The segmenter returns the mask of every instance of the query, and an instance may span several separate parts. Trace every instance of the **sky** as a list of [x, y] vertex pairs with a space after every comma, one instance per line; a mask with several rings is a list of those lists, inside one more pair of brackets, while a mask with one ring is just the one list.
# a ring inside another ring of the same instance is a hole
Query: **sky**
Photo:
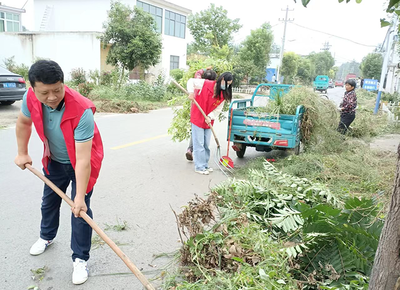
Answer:
[[[274, 35], [274, 42], [281, 47], [284, 28], [284, 24], [278, 19], [284, 19], [286, 6], [291, 10], [288, 15], [293, 21], [287, 24], [285, 48], [285, 52], [291, 51], [301, 55], [306, 55], [312, 52], [320, 52], [326, 42], [330, 44], [330, 51], [334, 57], [337, 65], [354, 60], [359, 62], [379, 44], [384, 41], [387, 28], [380, 28], [380, 19], [385, 17], [385, 1], [379, 0], [362, 0], [362, 4], [358, 4], [353, 0], [349, 3], [340, 3], [336, 0], [311, 0], [307, 8], [303, 7], [300, 0], [296, 3], [292, 0], [249, 0], [245, 1], [233, 0], [203, 0], [199, 1], [177, 0], [167, 0], [173, 3], [191, 9], [195, 13], [208, 8], [213, 2], [217, 7], [221, 6], [228, 11], [228, 17], [234, 19], [239, 17], [242, 27], [239, 32], [233, 35], [234, 42], [238, 44], [248, 36], [251, 30], [259, 28], [265, 22], [270, 22]], [[27, 11], [22, 18], [23, 23], [29, 30], [33, 25], [33, 0], [1, 0], [1, 4], [21, 8], [27, 2], [25, 7]]]

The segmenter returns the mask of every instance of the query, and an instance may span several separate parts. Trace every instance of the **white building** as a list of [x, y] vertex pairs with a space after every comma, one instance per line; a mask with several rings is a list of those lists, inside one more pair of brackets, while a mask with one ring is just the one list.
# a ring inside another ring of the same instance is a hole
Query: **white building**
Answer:
[[[15, 56], [16, 63], [23, 63], [29, 66], [37, 57], [49, 58], [58, 62], [63, 69], [67, 80], [72, 69], [80, 67], [86, 71], [93, 70], [109, 70], [113, 68], [105, 63], [109, 48], [104, 49], [98, 38], [103, 29], [103, 24], [107, 19], [107, 14], [110, 8], [110, 0], [34, 0], [34, 13], [35, 19], [34, 24], [35, 32], [15, 33], [0, 33], [0, 43], [11, 43], [0, 51], [0, 59]], [[160, 62], [156, 67], [151, 68], [148, 72], [156, 76], [160, 74], [169, 75], [170, 70], [176, 68], [186, 68], [187, 32], [187, 16], [192, 12], [185, 8], [163, 0], [123, 0], [122, 3], [131, 6], [136, 5], [152, 15], [157, 23], [158, 31], [162, 36], [163, 47]], [[135, 74], [131, 74], [131, 78], [135, 78]]]
[[0, 4], [0, 32], [18, 32], [22, 31], [22, 21], [21, 19], [22, 13], [26, 13], [24, 9], [19, 9], [7, 6], [1, 5], [1, 1]]

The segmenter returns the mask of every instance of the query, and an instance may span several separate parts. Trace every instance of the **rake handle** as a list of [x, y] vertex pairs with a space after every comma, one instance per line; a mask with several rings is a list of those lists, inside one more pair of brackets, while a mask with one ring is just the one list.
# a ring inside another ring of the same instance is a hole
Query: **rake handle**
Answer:
[[[92, 228], [110, 247], [122, 260], [147, 290], [156, 290], [150, 283], [147, 279], [114, 242], [110, 239], [92, 219], [84, 211], [80, 211], [80, 215]], [[33, 167], [29, 164], [25, 164], [26, 169], [27, 168], [34, 174], [38, 177], [56, 193], [65, 201], [72, 207], [74, 203], [69, 197], [39, 171]]]
[[[214, 136], [215, 140], [216, 143], [218, 148], [220, 148], [220, 144], [216, 134], [213, 127], [210, 122], [210, 124], [208, 124]], [[195, 99], [192, 100], [192, 101], [197, 107], [204, 117], [206, 119], [207, 116], [204, 111]], [[174, 84], [176, 86], [183, 92], [188, 95], [189, 95], [188, 91], [184, 88], [178, 83], [174, 80], [171, 80]]]

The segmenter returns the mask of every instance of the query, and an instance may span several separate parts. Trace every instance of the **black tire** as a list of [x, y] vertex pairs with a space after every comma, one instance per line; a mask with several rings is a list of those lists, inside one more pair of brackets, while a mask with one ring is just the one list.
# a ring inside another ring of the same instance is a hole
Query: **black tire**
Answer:
[[295, 155], [299, 155], [301, 150], [301, 140], [298, 145], [294, 148], [294, 153]]
[[14, 101], [1, 101], [0, 104], [3, 105], [11, 105], [16, 102]]
[[243, 158], [245, 154], [246, 150], [246, 146], [245, 144], [241, 144], [241, 147], [239, 151], [236, 151], [236, 154], [238, 158]]

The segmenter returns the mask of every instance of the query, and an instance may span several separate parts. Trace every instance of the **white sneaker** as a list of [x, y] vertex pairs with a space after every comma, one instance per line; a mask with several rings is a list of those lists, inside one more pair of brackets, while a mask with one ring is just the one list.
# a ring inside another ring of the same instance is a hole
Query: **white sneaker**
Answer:
[[38, 255], [42, 254], [46, 249], [49, 246], [53, 243], [53, 240], [45, 240], [41, 238], [39, 238], [32, 246], [30, 249], [30, 254], [35, 256]]
[[88, 278], [88, 273], [89, 271], [87, 265], [87, 261], [78, 258], [77, 257], [73, 263], [74, 270], [73, 271], [72, 280], [73, 284], [77, 285], [82, 284], [86, 282]]
[[209, 167], [205, 169], [208, 171], [210, 172], [208, 173], [212, 173], [213, 172], [213, 168]]
[[209, 171], [205, 169], [206, 170], [195, 170], [195, 172], [203, 175], [209, 175]]

